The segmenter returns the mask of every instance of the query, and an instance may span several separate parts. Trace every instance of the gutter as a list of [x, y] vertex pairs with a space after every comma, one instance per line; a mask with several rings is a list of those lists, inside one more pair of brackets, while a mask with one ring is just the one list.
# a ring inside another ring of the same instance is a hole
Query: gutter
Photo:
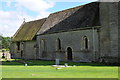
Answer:
[[[52, 34], [65, 32], [73, 31], [84, 30], [93, 29], [93, 27], [86, 27], [84, 28], [79, 28], [67, 30], [63, 30], [54, 32], [45, 33], [45, 32], [41, 34], [36, 35], [38, 36], [41, 35]], [[101, 26], [95, 26], [94, 29], [98, 29], [102, 27]]]
[[95, 30], [94, 29], [96, 28], [92, 27], [93, 33], [93, 55], [94, 59], [93, 57], [94, 61], [96, 61], [96, 57], [95, 48], [95, 31], [94, 33]]

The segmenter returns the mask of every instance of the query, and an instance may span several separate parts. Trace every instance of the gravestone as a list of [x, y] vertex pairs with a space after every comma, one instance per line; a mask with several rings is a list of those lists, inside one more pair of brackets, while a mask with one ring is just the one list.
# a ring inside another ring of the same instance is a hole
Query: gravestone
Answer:
[[59, 65], [60, 62], [59, 59], [56, 59], [56, 65]]

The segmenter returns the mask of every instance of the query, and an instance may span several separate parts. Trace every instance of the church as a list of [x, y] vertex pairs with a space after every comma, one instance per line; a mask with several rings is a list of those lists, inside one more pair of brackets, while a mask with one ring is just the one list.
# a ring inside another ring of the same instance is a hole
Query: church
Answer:
[[32, 59], [47, 60], [51, 60], [60, 59], [60, 61], [64, 61], [85, 62], [98, 62], [113, 63], [117, 63], [120, 58], [118, 55], [119, 51], [118, 47], [119, 43], [118, 44], [119, 35], [118, 37], [119, 23], [118, 24], [120, 12], [119, 14], [120, 9], [119, 2], [94, 2], [87, 4], [68, 9], [50, 14], [47, 18], [45, 18], [33, 21], [27, 22], [23, 22], [19, 29], [18, 30], [14, 35], [12, 38], [11, 48], [10, 52], [12, 56], [12, 58], [17, 59]]

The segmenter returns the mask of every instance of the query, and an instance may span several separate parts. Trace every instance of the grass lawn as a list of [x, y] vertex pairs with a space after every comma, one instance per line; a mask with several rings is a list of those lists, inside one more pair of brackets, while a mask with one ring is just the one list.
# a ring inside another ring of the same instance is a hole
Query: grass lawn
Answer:
[[[55, 63], [54, 61], [44, 61], [36, 60], [32, 60], [30, 61], [26, 61], [28, 65], [29, 66], [24, 66], [24, 64], [19, 62], [9, 62], [3, 61], [2, 66], [1, 65], [0, 67], [2, 67], [2, 77], [5, 78], [118, 78], [118, 66], [104, 66], [103, 64], [99, 64], [91, 63], [93, 64], [87, 63], [78, 63], [68, 62], [68, 65], [72, 66], [75, 65], [77, 66], [72, 67], [68, 67], [60, 69], [57, 69], [51, 66], [52, 65], [56, 64]], [[65, 62], [61, 62], [62, 66]]]

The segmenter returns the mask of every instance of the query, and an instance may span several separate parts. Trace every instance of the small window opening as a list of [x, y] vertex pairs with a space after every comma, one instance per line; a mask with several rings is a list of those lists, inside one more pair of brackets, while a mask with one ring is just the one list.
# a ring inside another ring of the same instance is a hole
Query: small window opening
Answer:
[[58, 37], [57, 42], [58, 46], [57, 44], [58, 47], [58, 50], [61, 50], [61, 41]]
[[41, 45], [42, 57], [43, 58], [47, 57], [46, 50], [46, 40], [44, 39], [41, 40]]
[[88, 39], [85, 35], [84, 38], [84, 49], [88, 49]]
[[45, 45], [46, 47], [45, 43], [45, 39], [42, 39], [41, 44], [42, 50], [45, 51]]
[[17, 50], [20, 50], [20, 42], [17, 42]]

